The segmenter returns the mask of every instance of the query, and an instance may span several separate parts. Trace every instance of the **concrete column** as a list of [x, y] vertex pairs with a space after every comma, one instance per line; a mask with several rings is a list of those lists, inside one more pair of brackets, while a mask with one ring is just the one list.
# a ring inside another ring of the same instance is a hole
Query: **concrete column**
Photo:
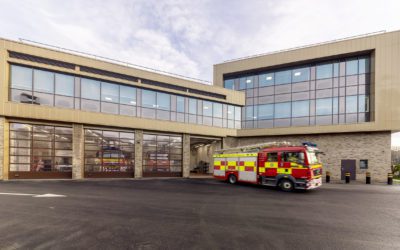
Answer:
[[4, 131], [5, 125], [4, 127], [5, 122], [5, 118], [4, 117], [0, 117], [0, 180], [3, 180], [4, 178], [4, 159], [5, 151], [4, 142], [5, 140], [4, 135]]
[[73, 158], [72, 175], [72, 179], [83, 179], [84, 177], [84, 129], [82, 124], [73, 124]]
[[183, 152], [182, 167], [183, 167], [182, 171], [183, 171], [182, 175], [184, 178], [188, 178], [190, 174], [190, 135], [188, 134], [183, 134], [182, 143], [183, 148]]
[[135, 133], [135, 162], [134, 177], [137, 178], [141, 178], [143, 175], [143, 159], [142, 161], [143, 153], [143, 131], [141, 130], [136, 130]]

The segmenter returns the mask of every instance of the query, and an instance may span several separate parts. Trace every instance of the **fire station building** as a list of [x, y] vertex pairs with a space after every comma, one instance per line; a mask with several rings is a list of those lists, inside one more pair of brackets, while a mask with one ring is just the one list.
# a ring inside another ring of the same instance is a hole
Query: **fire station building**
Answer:
[[177, 176], [188, 177], [193, 173], [212, 173], [212, 153], [218, 148], [234, 147], [272, 141], [287, 141], [297, 145], [304, 141], [316, 143], [323, 154], [321, 158], [325, 171], [330, 171], [333, 180], [340, 180], [348, 171], [354, 179], [365, 179], [365, 172], [370, 172], [374, 181], [384, 181], [391, 167], [391, 133], [400, 131], [400, 56], [400, 32], [396, 31], [352, 38], [230, 61], [214, 65], [214, 85], [207, 85], [190, 79], [135, 67], [115, 61], [35, 44], [0, 39], [0, 179], [67, 178], [136, 178], [154, 176]]

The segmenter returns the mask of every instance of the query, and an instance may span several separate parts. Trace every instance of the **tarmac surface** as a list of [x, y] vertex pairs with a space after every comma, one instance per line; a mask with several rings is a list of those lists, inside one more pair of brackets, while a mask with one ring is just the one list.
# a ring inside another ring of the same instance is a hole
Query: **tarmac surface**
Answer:
[[[232, 185], [211, 179], [146, 179], [142, 180], [96, 180], [74, 181], [16, 181], [0, 182], [0, 249], [400, 249], [400, 186], [353, 184], [324, 184], [320, 189], [304, 192], [286, 193], [275, 189], [248, 185]], [[35, 195], [54, 194], [62, 197], [50, 195], [35, 197]]]

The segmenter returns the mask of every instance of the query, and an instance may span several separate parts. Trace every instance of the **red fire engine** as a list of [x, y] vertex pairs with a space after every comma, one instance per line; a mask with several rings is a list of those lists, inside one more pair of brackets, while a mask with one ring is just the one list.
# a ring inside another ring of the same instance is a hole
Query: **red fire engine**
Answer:
[[315, 144], [311, 143], [304, 143], [300, 146], [292, 146], [287, 142], [279, 143], [269, 143], [219, 150], [214, 156], [214, 177], [221, 180], [225, 180], [232, 184], [239, 182], [244, 182], [269, 186], [276, 186], [280, 188], [284, 191], [291, 191], [294, 189], [313, 189], [321, 186], [322, 182], [322, 165], [319, 161], [317, 156], [319, 152]]

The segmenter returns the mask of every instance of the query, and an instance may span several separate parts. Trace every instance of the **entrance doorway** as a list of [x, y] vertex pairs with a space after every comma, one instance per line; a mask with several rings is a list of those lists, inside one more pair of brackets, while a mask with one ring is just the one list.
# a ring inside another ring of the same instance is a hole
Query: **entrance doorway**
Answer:
[[190, 136], [190, 176], [204, 176], [211, 175], [213, 170], [212, 162], [212, 157], [215, 151], [216, 150], [221, 148], [221, 138], [206, 137], [194, 136]]
[[356, 160], [352, 159], [347, 159], [345, 160], [341, 160], [341, 179], [343, 180], [345, 179], [345, 175], [346, 173], [350, 173], [350, 178], [351, 180], [355, 180], [356, 178]]

